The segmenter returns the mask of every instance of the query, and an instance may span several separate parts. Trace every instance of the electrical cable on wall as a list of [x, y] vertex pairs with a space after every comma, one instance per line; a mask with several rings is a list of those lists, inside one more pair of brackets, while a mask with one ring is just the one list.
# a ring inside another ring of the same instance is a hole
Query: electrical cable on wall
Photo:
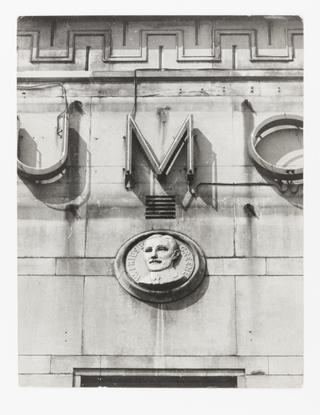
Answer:
[[39, 90], [52, 87], [59, 86], [61, 87], [64, 101], [65, 103], [65, 109], [64, 111], [68, 112], [68, 106], [67, 95], [65, 87], [63, 83], [59, 82], [56, 82], [52, 83], [27, 85], [20, 85], [22, 84], [17, 85], [17, 89], [20, 90]]

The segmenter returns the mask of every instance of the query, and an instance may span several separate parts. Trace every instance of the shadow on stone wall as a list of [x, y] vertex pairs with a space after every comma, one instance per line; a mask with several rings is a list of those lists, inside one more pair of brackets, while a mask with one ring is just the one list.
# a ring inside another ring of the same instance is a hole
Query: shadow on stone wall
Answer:
[[169, 303], [158, 304], [152, 303], [147, 303], [151, 306], [155, 308], [159, 308], [159, 307], [164, 310], [182, 310], [187, 308], [198, 302], [205, 294], [209, 286], [209, 277], [206, 275], [203, 279], [199, 286], [197, 287], [195, 291], [183, 298], [179, 300]]
[[33, 137], [29, 134], [27, 130], [20, 127], [18, 136], [17, 155], [18, 159], [23, 163], [28, 166], [32, 167], [36, 167], [37, 163], [37, 158], [40, 154], [37, 147], [38, 147]]
[[[211, 141], [197, 128], [195, 128], [194, 133], [196, 137], [195, 144], [195, 158], [196, 170], [194, 188], [199, 183], [205, 182], [210, 183], [217, 180], [218, 175], [217, 168], [217, 155], [213, 150]], [[208, 206], [210, 206], [218, 210], [218, 187], [208, 186], [203, 187], [199, 187], [199, 191], [197, 193], [197, 197], [201, 198], [204, 203]]]

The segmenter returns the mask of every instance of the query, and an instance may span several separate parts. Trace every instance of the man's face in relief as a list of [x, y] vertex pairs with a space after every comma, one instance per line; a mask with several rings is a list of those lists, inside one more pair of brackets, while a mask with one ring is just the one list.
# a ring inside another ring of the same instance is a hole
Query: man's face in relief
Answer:
[[174, 238], [168, 235], [162, 235], [153, 235], [145, 241], [143, 251], [145, 260], [149, 271], [161, 271], [166, 269], [172, 266], [174, 261], [180, 254], [180, 252], [177, 243]]

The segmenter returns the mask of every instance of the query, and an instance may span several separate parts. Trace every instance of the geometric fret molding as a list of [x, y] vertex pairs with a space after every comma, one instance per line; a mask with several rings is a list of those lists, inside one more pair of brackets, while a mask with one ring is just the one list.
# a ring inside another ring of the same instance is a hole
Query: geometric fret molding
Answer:
[[295, 36], [302, 36], [303, 34], [302, 29], [285, 29], [286, 45], [285, 50], [283, 55], [260, 55], [258, 50], [257, 43], [257, 30], [253, 29], [246, 30], [238, 29], [226, 29], [222, 30], [214, 30], [214, 43], [215, 47], [214, 60], [217, 61], [221, 61], [221, 40], [222, 36], [245, 35], [249, 37], [250, 55], [250, 62], [267, 61], [274, 61], [272, 62], [283, 61], [288, 62], [294, 60], [294, 40]]
[[106, 61], [106, 57], [110, 55], [110, 30], [67, 30], [67, 42], [65, 54], [59, 54], [55, 56], [50, 54], [48, 55], [42, 55], [39, 47], [40, 33], [39, 31], [18, 31], [18, 36], [25, 37], [31, 37], [31, 57], [30, 61], [33, 63], [38, 63], [43, 62], [47, 63], [56, 62], [74, 62], [75, 54], [75, 41], [76, 37], [84, 36], [88, 36], [103, 37], [103, 61]]
[[[103, 37], [103, 54], [102, 61], [107, 63], [140, 62], [148, 62], [149, 48], [149, 40], [151, 36], [175, 36], [176, 58], [177, 62], [222, 62], [222, 47], [221, 45], [222, 37], [233, 36], [247, 36], [249, 39], [250, 62], [289, 62], [294, 60], [295, 54], [295, 37], [303, 35], [303, 29], [285, 29], [284, 33], [286, 40], [286, 44], [282, 55], [263, 55], [259, 53], [258, 46], [258, 31], [255, 29], [218, 29], [212, 31], [211, 55], [189, 55], [185, 46], [184, 39], [184, 29], [174, 30], [139, 30], [139, 44], [137, 45], [138, 53], [135, 55], [117, 55], [113, 53], [112, 37], [111, 30], [107, 29], [103, 30], [67, 30], [67, 36], [66, 49], [63, 53], [54, 51], [50, 52], [45, 55], [41, 53], [39, 43], [40, 35], [40, 31], [18, 31], [18, 36], [25, 37], [31, 37], [31, 63], [52, 62], [74, 62], [75, 56], [75, 38], [82, 36]], [[121, 50], [126, 51], [126, 46], [122, 46]]]
[[221, 29], [213, 31], [213, 46], [211, 55], [203, 56], [192, 56], [185, 54], [184, 35], [184, 30], [140, 30], [139, 42], [140, 46], [139, 54], [135, 56], [128, 56], [124, 55], [120, 56], [111, 55], [106, 61], [113, 62], [148, 62], [148, 40], [150, 36], [165, 36], [172, 35], [176, 36], [177, 62], [193, 61], [198, 62], [202, 61], [209, 62], [221, 62], [222, 58], [222, 53], [221, 40], [223, 36], [232, 36], [236, 35], [249, 37], [250, 53], [250, 61], [254, 62], [261, 61], [275, 61], [286, 62], [293, 61], [294, 57], [294, 37], [304, 34], [301, 29], [285, 29], [286, 45], [284, 54], [280, 56], [264, 55], [259, 55], [257, 44], [257, 30], [253, 29]]

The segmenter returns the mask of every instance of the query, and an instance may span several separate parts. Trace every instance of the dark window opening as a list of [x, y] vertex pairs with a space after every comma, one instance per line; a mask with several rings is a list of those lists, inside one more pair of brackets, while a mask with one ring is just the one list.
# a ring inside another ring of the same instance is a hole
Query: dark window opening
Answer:
[[168, 388], [172, 387], [179, 388], [205, 388], [209, 387], [216, 388], [237, 388], [237, 376], [166, 376], [162, 375], [158, 376], [141, 376], [127, 375], [125, 376], [81, 376], [81, 387], [163, 387]]

